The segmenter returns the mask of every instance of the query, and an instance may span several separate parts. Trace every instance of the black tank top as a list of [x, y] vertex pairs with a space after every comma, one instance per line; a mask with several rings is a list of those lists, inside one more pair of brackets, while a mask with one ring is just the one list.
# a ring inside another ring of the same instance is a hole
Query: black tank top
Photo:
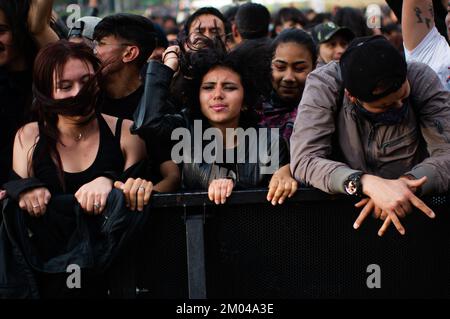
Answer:
[[100, 172], [113, 171], [119, 173], [124, 171], [125, 160], [122, 153], [120, 145], [120, 140], [122, 123], [122, 119], [118, 119], [114, 135], [103, 117], [100, 113], [97, 117], [100, 135], [99, 140], [99, 148], [95, 159], [91, 166], [84, 171], [75, 173], [64, 172], [63, 177], [65, 184], [65, 190], [64, 192], [57, 172], [57, 167], [51, 157], [46, 145], [45, 137], [41, 134], [33, 153], [33, 168], [35, 176], [42, 182], [46, 184], [46, 186], [52, 194], [64, 193], [69, 194], [75, 194], [79, 188], [85, 184], [90, 182], [96, 178]]

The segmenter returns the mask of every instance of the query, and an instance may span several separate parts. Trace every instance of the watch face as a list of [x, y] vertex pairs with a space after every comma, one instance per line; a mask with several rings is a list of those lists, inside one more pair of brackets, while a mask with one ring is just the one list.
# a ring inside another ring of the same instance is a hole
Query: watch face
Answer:
[[346, 186], [345, 188], [347, 193], [351, 195], [354, 195], [357, 191], [357, 186], [355, 182], [356, 181], [349, 181]]

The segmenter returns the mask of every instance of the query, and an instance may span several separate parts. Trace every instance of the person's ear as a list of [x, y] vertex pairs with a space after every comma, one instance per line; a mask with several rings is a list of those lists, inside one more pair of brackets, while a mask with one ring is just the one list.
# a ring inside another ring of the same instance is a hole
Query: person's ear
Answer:
[[236, 24], [233, 24], [232, 27], [232, 35], [236, 44], [240, 44], [238, 43], [242, 42], [242, 40], [241, 36], [239, 32]]
[[275, 28], [275, 33], [278, 34], [282, 32], [283, 30], [283, 26], [281, 25], [277, 25]]
[[350, 92], [346, 89], [344, 90], [345, 94], [347, 97], [353, 104], [357, 102], [357, 101], [356, 97], [352, 96]]
[[137, 59], [140, 53], [140, 51], [138, 47], [133, 45], [134, 46], [128, 46], [126, 50], [124, 52], [122, 57], [122, 61], [125, 63], [128, 63], [133, 61]]

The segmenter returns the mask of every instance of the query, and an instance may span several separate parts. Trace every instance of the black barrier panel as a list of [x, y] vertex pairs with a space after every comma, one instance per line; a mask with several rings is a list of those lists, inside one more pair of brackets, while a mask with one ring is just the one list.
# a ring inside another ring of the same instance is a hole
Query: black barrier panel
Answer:
[[168, 208], [150, 209], [150, 215], [143, 236], [141, 245], [142, 249], [137, 258], [137, 262], [138, 280], [137, 285], [140, 292], [138, 295], [142, 297], [157, 298], [188, 298], [188, 283], [186, 259], [186, 242], [184, 218], [184, 210], [181, 206]]
[[[376, 235], [381, 223], [370, 218], [356, 231], [351, 228], [358, 212], [348, 198], [339, 196], [331, 197], [317, 191], [300, 190], [295, 198], [280, 206], [273, 207], [265, 201], [266, 191], [244, 192], [235, 192], [225, 206], [211, 206], [205, 194], [167, 195], [155, 196], [144, 238], [143, 251], [139, 254], [143, 260], [139, 265], [138, 286], [141, 290], [140, 298], [188, 298], [185, 218], [197, 214], [203, 219], [205, 231], [206, 294], [208, 298], [435, 298], [450, 298], [450, 213], [448, 196], [435, 197], [427, 201], [438, 215], [433, 221], [419, 212], [414, 212], [403, 221], [407, 232], [405, 236], [398, 234], [392, 226], [382, 239]], [[367, 279], [373, 272], [369, 265], [379, 265], [381, 288], [368, 288]]]

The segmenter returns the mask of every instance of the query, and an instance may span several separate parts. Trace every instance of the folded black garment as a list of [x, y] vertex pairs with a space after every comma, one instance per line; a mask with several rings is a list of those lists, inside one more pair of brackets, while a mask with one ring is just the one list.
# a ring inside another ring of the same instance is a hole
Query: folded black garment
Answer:
[[109, 195], [104, 212], [100, 215], [94, 216], [86, 214], [81, 208], [72, 195], [57, 196], [52, 199], [45, 214], [38, 218], [30, 216], [19, 208], [16, 202], [10, 199], [5, 200], [3, 210], [3, 221], [0, 227], [0, 298], [39, 298], [39, 292], [35, 276], [36, 272], [49, 274], [66, 273], [68, 265], [74, 264], [82, 269], [98, 275], [104, 274], [112, 265], [117, 257], [122, 253], [140, 232], [148, 216], [148, 212], [133, 212], [126, 208], [123, 194], [119, 190], [113, 189]]

